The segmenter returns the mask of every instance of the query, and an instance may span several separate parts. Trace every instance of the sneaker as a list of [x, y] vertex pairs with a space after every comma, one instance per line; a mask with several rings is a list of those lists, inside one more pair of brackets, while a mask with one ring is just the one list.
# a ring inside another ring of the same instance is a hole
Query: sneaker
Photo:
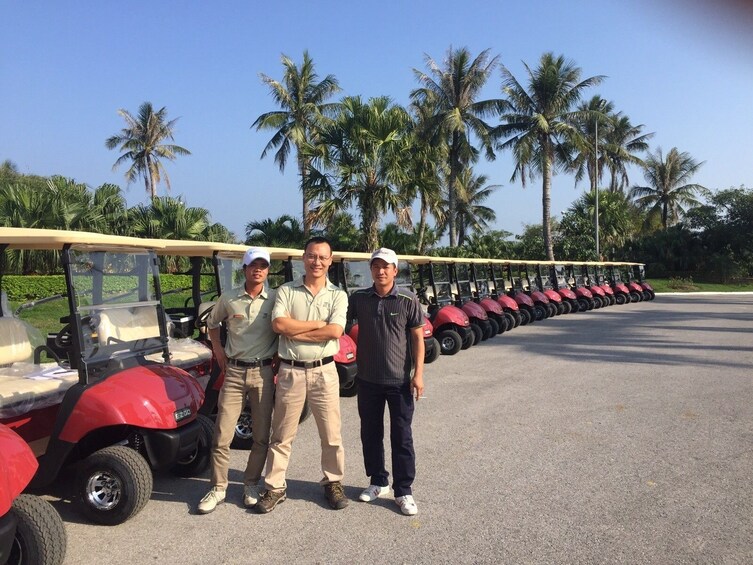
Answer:
[[243, 503], [246, 508], [250, 508], [256, 505], [259, 497], [257, 487], [254, 485], [244, 485], [244, 496]]
[[286, 490], [277, 491], [265, 490], [260, 496], [258, 501], [254, 507], [255, 511], [262, 514], [271, 512], [275, 508], [277, 504], [284, 502], [286, 499]]
[[331, 508], [337, 510], [345, 508], [348, 505], [349, 501], [344, 492], [343, 485], [339, 481], [330, 483], [324, 485], [325, 496]]
[[395, 503], [399, 506], [402, 513], [409, 516], [415, 515], [418, 513], [417, 506], [412, 496], [413, 495], [403, 495], [395, 498]]
[[380, 486], [371, 484], [367, 488], [363, 490], [359, 497], [359, 500], [365, 502], [370, 502], [388, 494], [390, 489], [389, 486]]
[[197, 510], [199, 514], [208, 514], [215, 510], [216, 506], [225, 501], [226, 495], [226, 490], [219, 487], [213, 487], [201, 500], [198, 505]]

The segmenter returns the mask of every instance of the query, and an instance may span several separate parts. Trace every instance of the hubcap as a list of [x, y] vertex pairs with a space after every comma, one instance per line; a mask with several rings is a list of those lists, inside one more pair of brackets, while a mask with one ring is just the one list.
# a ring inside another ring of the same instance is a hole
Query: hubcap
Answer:
[[252, 431], [252, 423], [251, 414], [244, 410], [238, 420], [235, 430], [236, 436], [240, 438], [245, 440], [253, 438]]
[[112, 509], [118, 505], [122, 496], [123, 486], [121, 479], [112, 473], [104, 471], [100, 471], [91, 475], [87, 483], [86, 492], [86, 496], [89, 503], [98, 510], [107, 511]]

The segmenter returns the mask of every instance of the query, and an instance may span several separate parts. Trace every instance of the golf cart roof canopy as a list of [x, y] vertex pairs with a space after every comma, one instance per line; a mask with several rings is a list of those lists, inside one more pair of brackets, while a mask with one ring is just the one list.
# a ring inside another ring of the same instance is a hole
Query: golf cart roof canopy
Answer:
[[[157, 242], [160, 246], [156, 251], [158, 255], [167, 255], [193, 257], [212, 257], [216, 251], [224, 255], [235, 256], [242, 258], [247, 249], [252, 246], [247, 245], [216, 242], [200, 241], [166, 240], [148, 240]], [[293, 257], [299, 257], [304, 253], [300, 250], [296, 249], [284, 248], [262, 247], [268, 251], [272, 259], [284, 260]]]
[[139, 238], [95, 233], [91, 232], [47, 229], [0, 227], [0, 245], [7, 244], [9, 249], [42, 250], [61, 250], [66, 245], [84, 246], [90, 249], [109, 249], [118, 248], [157, 249], [161, 246], [158, 241]]

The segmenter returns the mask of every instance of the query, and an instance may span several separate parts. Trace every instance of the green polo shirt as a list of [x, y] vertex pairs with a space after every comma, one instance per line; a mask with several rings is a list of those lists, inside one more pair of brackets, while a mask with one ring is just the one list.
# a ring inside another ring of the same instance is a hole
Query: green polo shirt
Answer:
[[225, 348], [226, 355], [231, 358], [246, 361], [271, 358], [277, 350], [278, 335], [271, 328], [271, 315], [275, 300], [276, 291], [265, 289], [254, 299], [241, 287], [222, 294], [213, 309], [207, 321], [207, 328], [212, 329], [219, 327], [222, 322], [226, 322], [227, 332], [227, 339]]
[[[303, 321], [322, 320], [329, 324], [336, 324], [345, 329], [348, 304], [347, 294], [328, 280], [315, 297], [305, 286], [303, 276], [299, 279], [284, 284], [277, 289], [277, 295], [272, 313], [272, 320], [281, 317], [288, 317]], [[303, 361], [312, 361], [335, 355], [339, 350], [339, 339], [334, 339], [313, 343], [303, 342], [281, 335], [279, 339], [279, 356], [284, 359]]]

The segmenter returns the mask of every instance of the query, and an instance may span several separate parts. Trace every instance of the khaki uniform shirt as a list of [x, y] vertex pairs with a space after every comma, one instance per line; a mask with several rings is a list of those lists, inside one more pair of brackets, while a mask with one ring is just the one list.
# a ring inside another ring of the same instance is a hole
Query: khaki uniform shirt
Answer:
[[[345, 329], [348, 304], [347, 294], [328, 280], [315, 297], [304, 285], [304, 277], [284, 284], [277, 289], [277, 295], [274, 307], [272, 311], [272, 320], [281, 317], [288, 317], [303, 321], [320, 320], [329, 324], [336, 324]], [[303, 342], [281, 335], [279, 341], [279, 356], [284, 359], [303, 361], [312, 361], [335, 355], [339, 350], [339, 339], [334, 339], [313, 343]]]
[[272, 330], [271, 323], [276, 291], [264, 289], [253, 299], [245, 290], [245, 286], [222, 294], [213, 309], [207, 321], [207, 326], [210, 330], [218, 327], [225, 320], [227, 328], [227, 338], [225, 348], [226, 355], [230, 358], [246, 361], [266, 359], [272, 357], [277, 350], [278, 335]]

